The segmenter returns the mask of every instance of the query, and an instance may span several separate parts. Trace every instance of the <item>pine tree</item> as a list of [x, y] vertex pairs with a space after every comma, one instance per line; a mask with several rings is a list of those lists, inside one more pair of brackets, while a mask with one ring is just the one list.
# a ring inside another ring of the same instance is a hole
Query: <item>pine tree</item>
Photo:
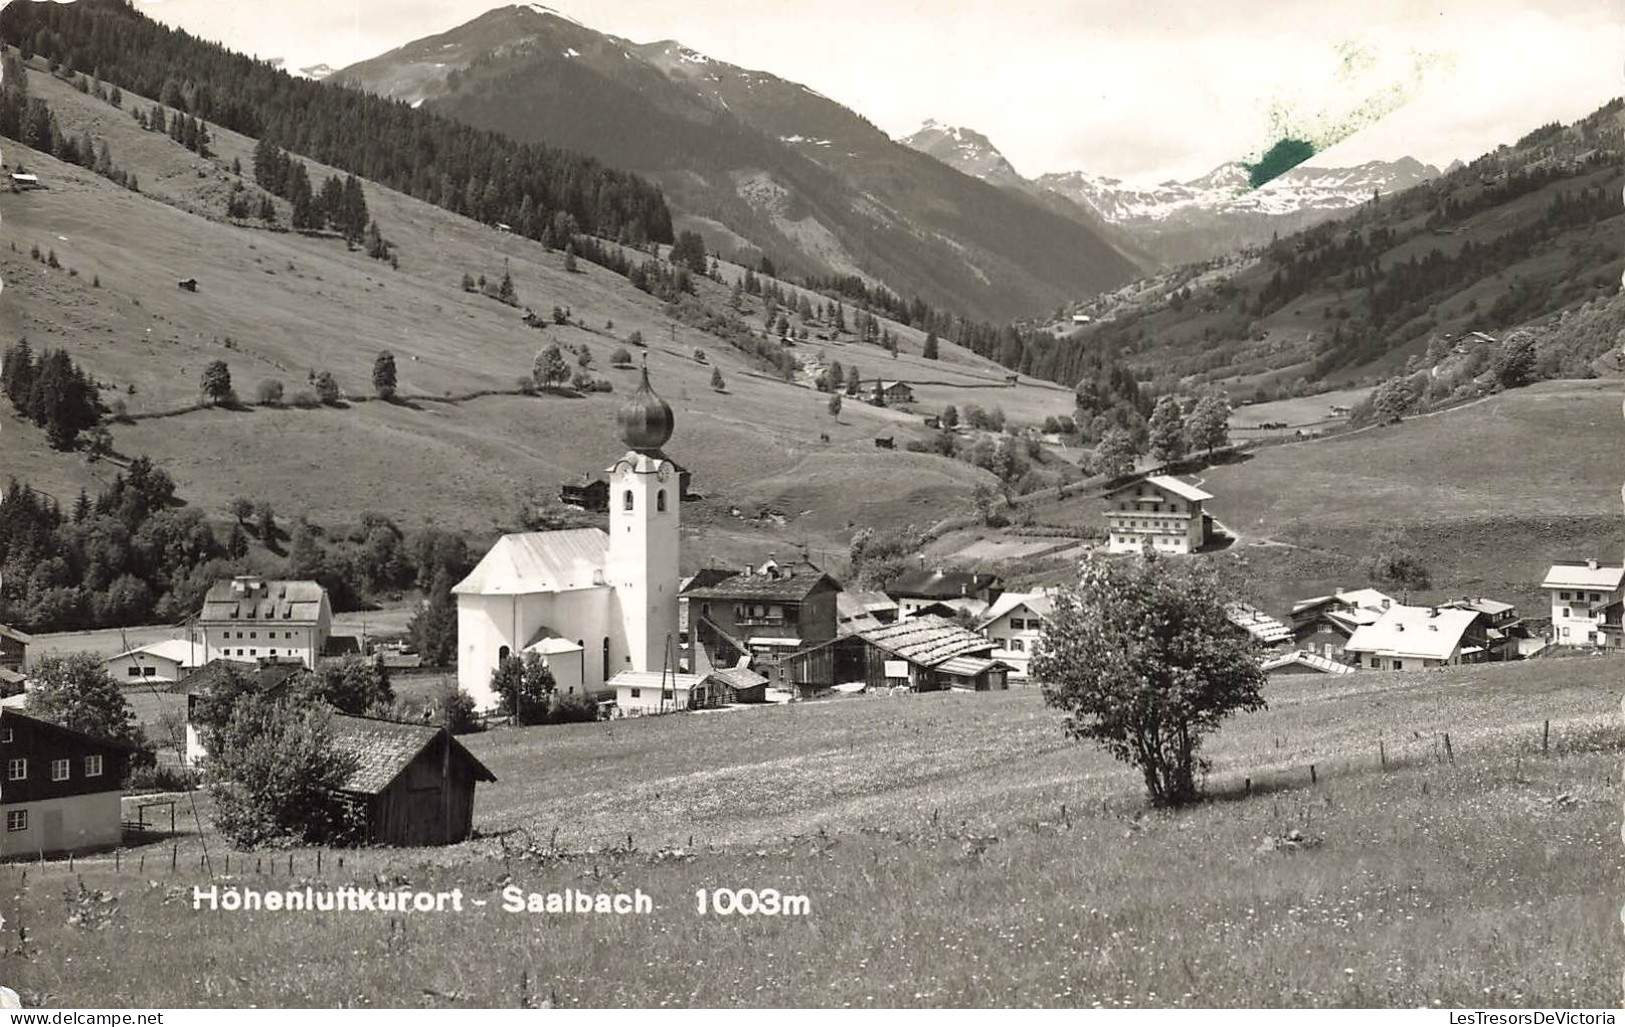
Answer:
[[937, 336], [934, 331], [927, 333], [922, 349], [922, 354], [925, 359], [935, 360], [939, 358], [939, 344]]
[[389, 350], [379, 351], [375, 359], [372, 371], [372, 382], [376, 393], [381, 399], [390, 400], [395, 396], [397, 385], [397, 371], [395, 358]]
[[725, 381], [719, 368], [714, 368], [711, 376], [710, 383], [711, 387], [716, 391], [721, 392], [725, 391]]

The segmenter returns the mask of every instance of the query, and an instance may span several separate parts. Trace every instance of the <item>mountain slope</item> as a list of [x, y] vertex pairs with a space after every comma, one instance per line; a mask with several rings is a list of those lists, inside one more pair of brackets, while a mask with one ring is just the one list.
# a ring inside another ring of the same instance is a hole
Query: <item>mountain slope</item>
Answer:
[[1273, 235], [1294, 232], [1368, 202], [1373, 193], [1391, 194], [1438, 176], [1439, 170], [1406, 157], [1394, 162], [1373, 161], [1353, 168], [1296, 168], [1256, 190], [1248, 188], [1248, 173], [1240, 163], [1227, 163], [1192, 181], [1143, 186], [1081, 171], [1043, 174], [1032, 180], [1021, 177], [987, 136], [970, 129], [929, 123], [901, 142], [975, 177], [1008, 189], [1019, 189], [1057, 207], [1056, 200], [1062, 198], [1092, 215], [1163, 266], [1207, 260], [1233, 250], [1267, 242]]
[[958, 172], [895, 142], [855, 113], [796, 83], [708, 58], [673, 41], [636, 44], [586, 28], [535, 4], [497, 9], [448, 32], [419, 40], [335, 74], [334, 80], [439, 110], [473, 125], [586, 152], [660, 182], [682, 228], [698, 228], [714, 250], [752, 262], [763, 253], [782, 269], [806, 274], [853, 275], [973, 316], [1002, 320], [1049, 308], [1075, 294], [1120, 284], [1133, 274], [1133, 265], [1088, 225]]
[[[1436, 337], [1443, 342], [1468, 330], [1494, 334], [1603, 300], [1615, 293], [1625, 262], [1618, 240], [1625, 221], [1620, 201], [1625, 133], [1625, 101], [1615, 99], [1572, 125], [1543, 130], [1394, 196], [1384, 196], [1257, 250], [1173, 271], [1088, 302], [1094, 322], [1071, 333], [1083, 345], [1114, 351], [1166, 388], [1214, 381], [1240, 391], [1320, 382], [1347, 384], [1391, 374], [1425, 352]], [[1612, 341], [1587, 328], [1582, 338], [1553, 351], [1554, 366], [1584, 369]]]

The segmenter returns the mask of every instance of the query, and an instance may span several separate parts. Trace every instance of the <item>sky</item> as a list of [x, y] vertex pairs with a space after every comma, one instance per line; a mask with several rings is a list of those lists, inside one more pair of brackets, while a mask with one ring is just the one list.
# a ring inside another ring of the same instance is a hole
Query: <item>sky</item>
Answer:
[[[1079, 170], [1142, 182], [1195, 178], [1225, 161], [1255, 158], [1283, 136], [1311, 139], [1322, 149], [1311, 165], [1338, 166], [1410, 156], [1438, 166], [1474, 157], [1551, 120], [1572, 121], [1625, 90], [1625, 0], [1362, 0], [1333, 4], [1311, 0], [1256, 0], [1244, 5], [1188, 0], [705, 0], [549, 0], [548, 6], [592, 28], [640, 42], [672, 38], [716, 58], [802, 83], [862, 114], [896, 138], [912, 132], [927, 118], [987, 134], [1022, 175]], [[136, 0], [142, 10], [162, 21], [293, 68], [325, 63], [337, 68], [463, 23], [496, 5], [488, 0]]]

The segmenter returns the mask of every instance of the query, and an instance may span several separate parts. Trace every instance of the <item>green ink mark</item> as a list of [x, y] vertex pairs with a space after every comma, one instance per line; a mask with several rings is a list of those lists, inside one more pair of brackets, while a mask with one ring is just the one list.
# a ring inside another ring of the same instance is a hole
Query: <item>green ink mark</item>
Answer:
[[1303, 139], [1283, 138], [1277, 142], [1255, 163], [1242, 162], [1248, 173], [1250, 187], [1256, 189], [1314, 156], [1317, 147], [1312, 143]]

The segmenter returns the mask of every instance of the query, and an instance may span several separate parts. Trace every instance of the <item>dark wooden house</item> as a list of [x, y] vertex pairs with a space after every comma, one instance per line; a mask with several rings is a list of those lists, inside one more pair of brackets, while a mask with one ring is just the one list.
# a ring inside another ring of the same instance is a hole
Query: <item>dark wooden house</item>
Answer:
[[750, 656], [750, 666], [784, 685], [780, 664], [783, 656], [810, 645], [831, 639], [837, 636], [837, 600], [841, 585], [815, 565], [802, 561], [781, 565], [770, 559], [765, 565], [720, 578], [703, 570], [680, 596], [687, 604], [690, 639], [704, 648], [711, 667], [737, 667], [741, 657]]
[[415, 846], [454, 844], [467, 839], [471, 834], [476, 783], [496, 781], [494, 775], [444, 728], [338, 715], [333, 717], [336, 748], [353, 758], [357, 766], [341, 790], [363, 813], [368, 845]]
[[901, 615], [907, 617], [935, 603], [973, 597], [991, 605], [1002, 592], [1002, 581], [996, 574], [942, 569], [922, 569], [901, 574], [885, 589], [885, 593], [899, 604]]
[[121, 741], [101, 738], [28, 716], [9, 708], [0, 708], [0, 835], [0, 858], [30, 857], [115, 847], [122, 841], [121, 797], [126, 764], [133, 747]]
[[0, 697], [15, 694], [22, 690], [24, 677], [23, 668], [26, 661], [27, 646], [32, 642], [32, 637], [16, 629], [0, 624]]
[[872, 688], [903, 687], [913, 691], [932, 691], [948, 689], [1002, 690], [1008, 687], [1008, 665], [991, 657], [996, 642], [940, 617], [917, 616], [888, 625], [851, 632], [829, 642], [797, 652], [784, 660], [786, 680], [801, 695], [812, 695], [841, 683], [863, 682]]

